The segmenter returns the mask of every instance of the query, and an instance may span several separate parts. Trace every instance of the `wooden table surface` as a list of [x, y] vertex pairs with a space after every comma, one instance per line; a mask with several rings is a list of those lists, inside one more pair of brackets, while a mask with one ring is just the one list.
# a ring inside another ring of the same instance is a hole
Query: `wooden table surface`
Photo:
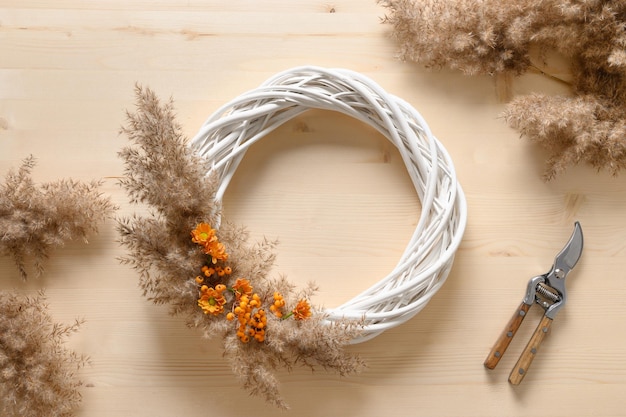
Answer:
[[[362, 356], [369, 366], [361, 374], [344, 379], [321, 370], [296, 369], [279, 374], [282, 392], [291, 409], [282, 413], [242, 390], [222, 357], [219, 341], [207, 341], [140, 295], [136, 273], [116, 260], [124, 251], [116, 242], [115, 220], [106, 221], [88, 245], [73, 241], [52, 254], [43, 277], [22, 283], [11, 259], [0, 258], [0, 288], [33, 292], [45, 287], [54, 319], [67, 324], [80, 316], [87, 321], [67, 345], [91, 357], [92, 364], [81, 370], [83, 400], [78, 416], [276, 416], [373, 416], [399, 414], [430, 416], [626, 416], [626, 174], [614, 177], [585, 166], [572, 167], [548, 184], [541, 179], [547, 154], [506, 126], [500, 115], [504, 108], [503, 85], [488, 77], [468, 77], [452, 71], [429, 72], [417, 65], [398, 61], [390, 27], [381, 23], [385, 10], [373, 0], [302, 1], [122, 0], [0, 0], [0, 172], [2, 176], [31, 153], [39, 160], [33, 176], [38, 183], [63, 178], [86, 180], [104, 178], [102, 191], [121, 207], [116, 215], [129, 215], [134, 209], [117, 183], [123, 168], [117, 153], [127, 142], [118, 132], [133, 104], [135, 82], [152, 88], [163, 98], [173, 97], [185, 134], [191, 137], [214, 109], [279, 72], [301, 64], [347, 68], [363, 73], [416, 107], [452, 156], [467, 197], [469, 212], [467, 230], [448, 281], [423, 312], [408, 322], [350, 350]], [[384, 139], [356, 121], [318, 110], [299, 117], [251, 148], [226, 195], [225, 212], [236, 222], [247, 226], [254, 238], [279, 238], [276, 274], [283, 273], [299, 286], [313, 279], [322, 287], [314, 302], [326, 306], [338, 305], [379, 280], [395, 265], [417, 223], [420, 205], [396, 150]], [[586, 243], [581, 261], [568, 280], [569, 298], [521, 386], [508, 385], [507, 376], [542, 314], [534, 307], [497, 369], [489, 372], [482, 366], [486, 354], [523, 296], [528, 278], [547, 271], [578, 220], [582, 225]], [[567, 93], [567, 88], [540, 74], [527, 74], [504, 85], [512, 96], [537, 90]]]

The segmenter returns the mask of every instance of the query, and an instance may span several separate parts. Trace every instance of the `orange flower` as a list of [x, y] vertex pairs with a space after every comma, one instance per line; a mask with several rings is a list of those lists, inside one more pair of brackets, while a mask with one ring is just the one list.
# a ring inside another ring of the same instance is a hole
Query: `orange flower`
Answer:
[[215, 264], [219, 260], [224, 261], [228, 259], [228, 255], [225, 250], [225, 246], [220, 242], [216, 239], [215, 241], [209, 242], [204, 245], [204, 252], [212, 257], [212, 263]]
[[204, 285], [201, 288], [201, 293], [200, 297], [198, 301], [198, 306], [201, 307], [205, 314], [220, 315], [224, 310], [224, 304], [227, 302], [221, 292], [226, 289], [224, 288], [215, 289]]
[[237, 279], [234, 285], [233, 286], [233, 291], [234, 291], [237, 298], [238, 299], [243, 295], [251, 296], [252, 294], [253, 289], [251, 285], [250, 284], [249, 280], [245, 279]]
[[303, 320], [309, 318], [311, 315], [311, 308], [309, 304], [306, 300], [303, 299], [298, 302], [296, 306], [292, 311], [293, 315], [296, 320]]
[[200, 245], [205, 245], [209, 242], [216, 239], [215, 234], [215, 230], [211, 228], [211, 226], [205, 223], [199, 223], [196, 228], [191, 232], [192, 238], [192, 242], [196, 243]]
[[225, 247], [218, 239], [216, 235], [216, 231], [209, 225], [205, 223], [199, 223], [196, 228], [191, 232], [192, 238], [192, 242], [196, 243], [202, 246], [205, 253], [211, 256], [213, 265], [219, 260], [224, 261], [228, 259], [228, 255], [226, 252]]

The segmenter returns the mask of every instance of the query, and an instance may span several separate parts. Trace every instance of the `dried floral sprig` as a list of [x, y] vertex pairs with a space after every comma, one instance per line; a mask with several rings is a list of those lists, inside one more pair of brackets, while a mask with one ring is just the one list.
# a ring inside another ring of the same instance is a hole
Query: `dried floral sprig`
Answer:
[[83, 321], [77, 320], [73, 325], [56, 324], [49, 314], [45, 296], [42, 292], [33, 296], [25, 296], [11, 291], [1, 291], [0, 296], [0, 416], [35, 417], [45, 416], [56, 417], [67, 417], [72, 416], [81, 403], [82, 398], [79, 389], [82, 385], [77, 374], [78, 370], [87, 363], [88, 359], [84, 356], [79, 355], [65, 346], [67, 338], [78, 330]]
[[573, 78], [572, 87], [573, 97], [549, 96], [542, 93], [514, 98], [508, 105], [504, 115], [506, 121], [523, 135], [547, 149], [551, 154], [544, 177], [550, 179], [570, 165], [586, 162], [599, 169], [605, 169], [614, 174], [626, 167], [626, 51], [626, 3], [619, 0], [524, 0], [382, 0], [379, 2], [389, 10], [385, 21], [393, 25], [393, 35], [400, 45], [400, 57], [433, 68], [447, 67], [460, 70], [468, 74], [488, 74], [505, 73], [519, 75], [532, 68], [531, 50], [556, 51], [570, 58]]
[[[218, 184], [208, 165], [188, 147], [180, 125], [176, 122], [172, 99], [163, 104], [151, 90], [136, 86], [137, 112], [127, 114], [128, 123], [121, 130], [132, 142], [119, 153], [125, 164], [125, 178], [120, 182], [133, 201], [144, 203], [155, 210], [145, 215], [120, 218], [118, 224], [121, 244], [128, 250], [122, 261], [138, 271], [140, 288], [153, 303], [170, 305], [170, 314], [182, 316], [190, 327], [200, 329], [207, 338], [222, 337], [225, 355], [229, 360], [234, 373], [250, 393], [261, 396], [278, 407], [287, 408], [280, 394], [274, 373], [280, 366], [289, 369], [297, 363], [313, 366], [318, 365], [343, 375], [352, 374], [363, 366], [361, 359], [347, 352], [345, 348], [361, 331], [360, 323], [352, 321], [325, 322], [323, 313], [310, 305], [309, 300], [314, 291], [314, 285], [298, 292], [284, 277], [273, 279], [268, 277], [275, 258], [275, 242], [264, 240], [251, 245], [247, 231], [222, 219], [221, 206], [214, 201]], [[281, 316], [273, 311], [272, 307], [294, 311]]]
[[22, 279], [26, 280], [27, 276], [26, 266], [28, 257], [32, 257], [33, 265], [37, 275], [41, 275], [44, 271], [43, 262], [49, 255], [52, 248], [61, 246], [67, 241], [80, 238], [87, 242], [88, 233], [97, 233], [99, 223], [110, 217], [116, 208], [109, 198], [102, 196], [99, 190], [101, 181], [83, 182], [67, 179], [36, 185], [31, 176], [31, 172], [35, 164], [35, 159], [31, 156], [24, 160], [17, 172], [12, 170], [7, 174], [5, 183], [0, 185], [0, 254], [13, 257]]

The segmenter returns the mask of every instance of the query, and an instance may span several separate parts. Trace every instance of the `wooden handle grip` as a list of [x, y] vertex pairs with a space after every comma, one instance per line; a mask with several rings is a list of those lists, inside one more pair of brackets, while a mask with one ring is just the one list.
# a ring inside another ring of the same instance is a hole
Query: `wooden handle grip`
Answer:
[[506, 327], [492, 348], [485, 361], [484, 366], [489, 369], [494, 369], [500, 360], [520, 326], [531, 306], [522, 302], [509, 321]]
[[509, 382], [514, 385], [520, 384], [527, 372], [536, 354], [541, 343], [547, 334], [552, 323], [552, 319], [545, 316], [543, 317], [512, 371], [509, 377]]

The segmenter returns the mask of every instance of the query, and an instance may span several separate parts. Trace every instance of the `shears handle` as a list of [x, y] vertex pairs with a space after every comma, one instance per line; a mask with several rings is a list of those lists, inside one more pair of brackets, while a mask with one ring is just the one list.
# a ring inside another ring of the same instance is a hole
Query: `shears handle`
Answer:
[[529, 341], [513, 369], [509, 377], [509, 382], [514, 385], [520, 384], [524, 377], [536, 354], [541, 343], [549, 331], [553, 320], [550, 318], [544, 315], [537, 327], [533, 335]]
[[489, 369], [494, 369], [499, 362], [512, 340], [527, 314], [531, 306], [522, 302], [509, 321], [506, 327], [500, 335], [487, 357], [484, 363], [484, 366]]

